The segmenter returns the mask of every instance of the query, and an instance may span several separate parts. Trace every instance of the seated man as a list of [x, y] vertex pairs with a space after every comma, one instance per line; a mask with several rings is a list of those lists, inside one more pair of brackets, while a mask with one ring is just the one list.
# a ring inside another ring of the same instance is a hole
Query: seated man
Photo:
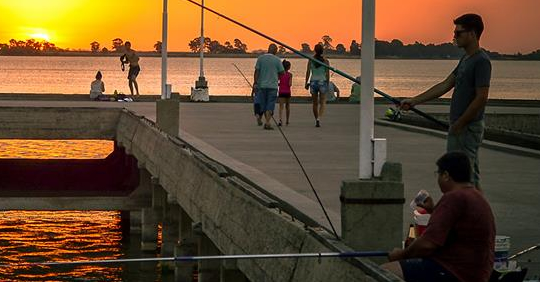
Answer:
[[407, 281], [421, 282], [444, 281], [478, 282], [488, 281], [492, 272], [494, 260], [494, 251], [495, 229], [494, 218], [490, 207], [486, 199], [470, 182], [472, 172], [469, 158], [463, 152], [449, 152], [440, 158], [437, 162], [438, 183], [443, 195], [437, 205], [433, 208], [433, 201], [427, 200], [423, 206], [428, 210], [433, 210], [425, 233], [404, 250], [396, 249], [389, 254], [390, 263], [384, 264], [382, 267], [394, 273]]

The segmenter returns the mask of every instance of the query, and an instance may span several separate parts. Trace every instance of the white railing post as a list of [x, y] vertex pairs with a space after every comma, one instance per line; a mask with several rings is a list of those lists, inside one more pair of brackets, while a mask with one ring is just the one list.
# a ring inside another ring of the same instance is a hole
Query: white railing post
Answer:
[[362, 0], [362, 31], [361, 54], [361, 85], [360, 128], [360, 136], [359, 179], [369, 179], [373, 177], [373, 168], [374, 150], [373, 146], [374, 126], [374, 74], [375, 52], [375, 0]]

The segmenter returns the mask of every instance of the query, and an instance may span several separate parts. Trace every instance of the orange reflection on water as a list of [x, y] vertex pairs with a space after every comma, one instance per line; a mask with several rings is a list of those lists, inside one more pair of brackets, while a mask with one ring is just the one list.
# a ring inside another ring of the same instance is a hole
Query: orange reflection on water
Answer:
[[90, 211], [6, 211], [0, 213], [0, 266], [0, 281], [71, 281], [75, 280], [88, 281], [121, 281], [122, 268], [116, 265], [45, 266], [19, 265], [9, 265], [20, 263], [54, 261], [68, 261], [114, 259], [122, 257], [121, 243], [120, 212]]
[[0, 158], [44, 159], [102, 159], [108, 156], [114, 150], [114, 142], [106, 140], [32, 140], [11, 139], [7, 140], [0, 140]]

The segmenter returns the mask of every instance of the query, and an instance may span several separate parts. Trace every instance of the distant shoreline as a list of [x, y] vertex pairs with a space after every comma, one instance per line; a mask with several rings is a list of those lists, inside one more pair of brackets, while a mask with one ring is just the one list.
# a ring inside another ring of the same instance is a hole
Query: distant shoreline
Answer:
[[[49, 101], [89, 101], [89, 94], [66, 94], [44, 93], [0, 93], [0, 101], [6, 100]], [[508, 99], [496, 98], [488, 99], [488, 106], [508, 106], [531, 107], [540, 107], [540, 100], [534, 99], [518, 99], [512, 98]], [[237, 103], [251, 103], [251, 100], [247, 95], [210, 95], [210, 102]], [[161, 96], [156, 94], [146, 94], [144, 95], [136, 96], [137, 101], [142, 102], [153, 102], [162, 98]], [[439, 98], [424, 104], [428, 105], [449, 105], [451, 98]], [[311, 97], [307, 96], [294, 96], [291, 101], [293, 103], [311, 103]], [[184, 102], [189, 102], [189, 95], [173, 92], [172, 96], [179, 99]], [[384, 97], [374, 97], [375, 104], [390, 104]], [[359, 104], [357, 103], [348, 103], [348, 97], [341, 97], [338, 104]], [[399, 100], [407, 98], [408, 97], [394, 97]]]
[[[62, 52], [55, 52], [35, 54], [29, 54], [23, 55], [17, 54], [2, 54], [0, 57], [79, 57], [120, 57], [122, 53], [115, 53], [111, 52], [107, 53], [95, 53], [87, 51], [66, 51]], [[204, 58], [256, 58], [262, 54], [260, 53], [232, 54], [223, 54], [205, 53]], [[432, 58], [422, 57], [408, 58], [410, 57], [388, 56], [380, 56], [375, 59], [386, 60], [458, 60], [459, 58], [454, 57], [444, 58], [436, 57]], [[168, 58], [198, 58], [200, 53], [187, 52], [168, 52]], [[339, 54], [330, 54], [326, 56], [331, 59], [361, 59], [361, 57], [357, 55]], [[503, 56], [491, 59], [495, 61], [540, 61], [540, 60], [528, 59], [521, 59]], [[140, 57], [161, 57], [161, 54], [153, 51], [142, 51], [138, 53]], [[300, 58], [299, 56], [293, 53], [287, 53], [285, 54], [278, 54], [279, 57], [284, 58]], [[312, 55], [308, 53], [307, 55]]]

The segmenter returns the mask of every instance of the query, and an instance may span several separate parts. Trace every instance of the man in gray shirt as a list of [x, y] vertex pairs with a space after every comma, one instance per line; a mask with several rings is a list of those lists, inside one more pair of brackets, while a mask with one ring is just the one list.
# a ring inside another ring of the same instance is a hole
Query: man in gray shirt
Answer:
[[270, 120], [274, 112], [278, 89], [278, 75], [284, 72], [284, 68], [280, 59], [276, 55], [278, 49], [275, 44], [269, 44], [268, 53], [258, 57], [255, 68], [254, 77], [254, 82], [253, 87], [256, 94], [254, 102], [260, 106], [260, 111], [259, 116], [264, 115], [265, 119], [264, 129], [271, 130], [274, 128], [270, 125]]
[[483, 138], [484, 128], [484, 111], [488, 98], [491, 75], [491, 65], [489, 57], [480, 47], [479, 41], [484, 28], [482, 18], [475, 14], [465, 14], [454, 20], [455, 27], [454, 34], [454, 39], [458, 47], [463, 48], [466, 54], [460, 60], [453, 72], [444, 80], [418, 96], [401, 101], [401, 109], [407, 110], [414, 106], [439, 97], [454, 88], [450, 109], [450, 127], [447, 142], [447, 151], [462, 151], [468, 155], [473, 165], [473, 177], [472, 182], [480, 189], [478, 150]]

